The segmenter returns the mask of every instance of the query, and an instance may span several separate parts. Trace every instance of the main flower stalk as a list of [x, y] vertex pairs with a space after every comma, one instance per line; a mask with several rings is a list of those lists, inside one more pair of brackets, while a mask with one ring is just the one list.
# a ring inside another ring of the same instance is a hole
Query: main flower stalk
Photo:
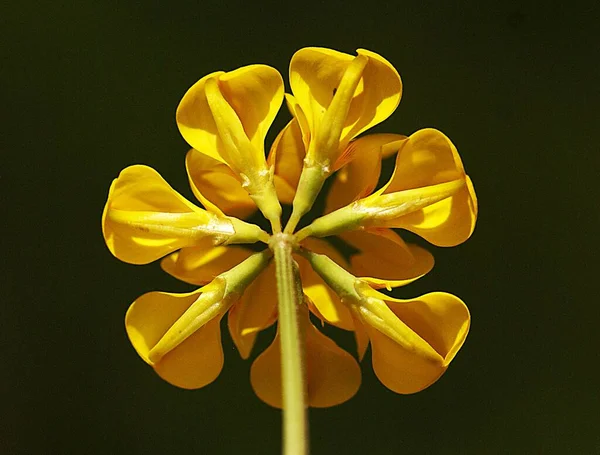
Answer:
[[292, 256], [292, 252], [295, 241], [294, 236], [280, 233], [273, 236], [269, 244], [274, 253], [275, 260], [278, 301], [278, 310], [279, 330], [281, 342], [281, 351], [283, 406], [283, 429], [284, 441], [283, 454], [288, 455], [308, 455], [308, 434], [306, 396], [305, 356], [303, 342], [303, 327], [300, 323], [299, 313], [300, 307], [303, 303], [303, 296], [298, 267]]

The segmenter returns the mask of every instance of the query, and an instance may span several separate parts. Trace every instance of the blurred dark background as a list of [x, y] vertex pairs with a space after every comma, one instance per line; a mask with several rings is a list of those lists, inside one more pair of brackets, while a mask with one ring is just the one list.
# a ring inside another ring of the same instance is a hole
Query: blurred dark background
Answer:
[[[156, 264], [142, 267], [123, 264], [111, 256], [103, 242], [99, 220], [110, 183], [126, 165], [141, 163], [154, 167], [178, 190], [191, 199], [183, 161], [187, 146], [177, 131], [174, 114], [182, 94], [203, 74], [262, 62], [278, 68], [286, 79], [289, 58], [298, 48], [317, 45], [352, 53], [358, 46], [377, 51], [393, 63], [404, 80], [404, 96], [396, 113], [375, 131], [409, 134], [425, 126], [441, 129], [456, 143], [480, 200], [478, 227], [469, 242], [452, 249], [431, 248], [437, 259], [435, 271], [397, 294], [406, 297], [441, 289], [458, 295], [469, 305], [473, 320], [468, 340], [445, 376], [428, 390], [412, 396], [394, 395], [376, 380], [368, 358], [363, 362], [364, 382], [356, 397], [342, 406], [310, 412], [313, 454], [339, 453], [406, 454], [600, 454], [598, 379], [599, 315], [596, 286], [599, 270], [597, 263], [600, 75], [597, 1], [552, 3], [507, 1], [488, 7], [479, 2], [392, 2], [376, 1], [265, 3], [245, 2], [4, 2], [0, 8], [0, 68], [2, 248], [0, 323], [0, 454], [180, 454], [279, 453], [280, 413], [257, 400], [249, 384], [250, 362], [241, 360], [225, 334], [225, 367], [217, 382], [196, 392], [181, 391], [160, 380], [137, 356], [125, 336], [123, 317], [130, 302], [149, 290], [185, 291], [191, 288], [165, 275]], [[283, 109], [270, 136], [290, 118]]]

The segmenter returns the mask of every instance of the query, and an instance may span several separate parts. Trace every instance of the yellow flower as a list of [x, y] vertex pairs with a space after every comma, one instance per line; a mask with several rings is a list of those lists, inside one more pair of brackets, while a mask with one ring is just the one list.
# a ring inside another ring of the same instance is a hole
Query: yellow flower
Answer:
[[455, 246], [467, 240], [473, 232], [477, 215], [477, 201], [471, 180], [466, 174], [456, 148], [444, 134], [434, 129], [424, 129], [415, 133], [400, 143], [393, 174], [389, 182], [382, 188], [373, 194], [359, 199], [316, 220], [309, 226], [298, 233], [300, 239], [309, 236], [323, 237], [340, 233], [348, 230], [378, 228], [402, 228], [416, 233], [435, 245], [442, 246]]
[[299, 183], [298, 197], [293, 201], [293, 212], [287, 230], [293, 230], [300, 219], [311, 207], [326, 178], [349, 160], [348, 145], [353, 138], [389, 117], [399, 104], [402, 92], [401, 79], [394, 67], [382, 57], [370, 51], [359, 49], [356, 57], [325, 48], [306, 48], [297, 52], [292, 58], [290, 66], [290, 83], [294, 96], [287, 97], [290, 108], [298, 122], [307, 150]]
[[[426, 274], [433, 266], [433, 256], [420, 246], [405, 243], [393, 228], [409, 229], [436, 245], [449, 246], [464, 242], [472, 233], [478, 209], [475, 194], [454, 146], [440, 131], [423, 129], [408, 137], [396, 134], [358, 135], [389, 117], [398, 105], [402, 90], [401, 78], [389, 62], [373, 52], [358, 49], [356, 57], [323, 48], [305, 48], [294, 54], [290, 66], [290, 83], [293, 94], [284, 96], [293, 118], [278, 135], [265, 159], [264, 139], [283, 99], [283, 80], [275, 69], [262, 65], [251, 65], [229, 72], [210, 73], [187, 91], [177, 110], [177, 123], [185, 140], [193, 147], [186, 156], [186, 167], [192, 191], [205, 209], [198, 208], [173, 190], [154, 170], [144, 166], [127, 167], [112, 184], [103, 216], [103, 232], [110, 251], [124, 261], [142, 265], [163, 257], [160, 265], [167, 273], [202, 288], [188, 294], [148, 293], [132, 304], [126, 316], [127, 333], [139, 355], [167, 381], [182, 388], [199, 388], [213, 381], [222, 369], [223, 355], [220, 339], [220, 320], [227, 311], [229, 332], [242, 358], [249, 358], [258, 333], [277, 322], [277, 283], [269, 249], [256, 254], [238, 244], [270, 241], [268, 233], [242, 220], [258, 208], [271, 223], [274, 234], [281, 232], [281, 203], [293, 204], [293, 212], [285, 231], [291, 234], [300, 218], [310, 209], [325, 179], [335, 172], [325, 210], [326, 214], [295, 234], [295, 258], [298, 262], [305, 302], [299, 312], [306, 354], [307, 405], [315, 407], [333, 406], [352, 398], [361, 384], [358, 362], [312, 325], [309, 312], [324, 322], [355, 333], [359, 361], [371, 341], [375, 373], [386, 386], [399, 393], [413, 393], [433, 383], [444, 371], [464, 341], [469, 327], [469, 312], [461, 301], [450, 294], [434, 293], [404, 302], [375, 291], [405, 285]], [[251, 383], [257, 395], [271, 406], [282, 407], [279, 327], [271, 346], [257, 357], [251, 368]], [[398, 154], [391, 181], [375, 193], [383, 159]], [[337, 234], [357, 251], [348, 260], [329, 243], [319, 238]]]
[[171, 188], [157, 172], [147, 166], [137, 165], [126, 168], [112, 184], [102, 218], [102, 228], [106, 243], [112, 254], [123, 261], [135, 264], [146, 264], [182, 247], [205, 244], [209, 241], [215, 245], [233, 243], [251, 243], [268, 240], [267, 234], [258, 227], [235, 218], [226, 216], [217, 210], [207, 211], [197, 207]]
[[[306, 311], [305, 318], [305, 342], [307, 346], [307, 361], [308, 405], [315, 407], [331, 406], [349, 400], [356, 392], [360, 384], [360, 370], [354, 358], [339, 347], [311, 324]], [[228, 328], [242, 358], [249, 358], [258, 332], [272, 325], [277, 320], [277, 296], [274, 266], [272, 262], [248, 287], [240, 299], [231, 308], [228, 314]], [[368, 278], [384, 286], [394, 286], [413, 280], [429, 271], [433, 264], [432, 256], [421, 248], [407, 245], [391, 230], [388, 238], [364, 234], [375, 239], [374, 248], [357, 260], [358, 270], [375, 272]], [[161, 263], [164, 270], [181, 280], [197, 285], [209, 283], [216, 276], [227, 271], [231, 266], [250, 255], [251, 251], [235, 245], [225, 246], [200, 245], [192, 247], [186, 247], [164, 258]], [[188, 173], [192, 188], [202, 187], [206, 206], [220, 205], [228, 215], [249, 212], [256, 209], [252, 201], [242, 197], [236, 201], [229, 196], [225, 204], [226, 192], [220, 186], [229, 172], [227, 168], [218, 165], [210, 159], [195, 160], [201, 155], [192, 149], [187, 156]], [[355, 326], [351, 313], [340, 301], [339, 297], [313, 270], [305, 259], [298, 255], [303, 286], [309, 309], [322, 320], [347, 330], [352, 330]], [[273, 406], [281, 406], [279, 340], [277, 336], [269, 348], [256, 359], [252, 367], [251, 380], [254, 389], [259, 397]], [[314, 251], [327, 254], [341, 264], [349, 267], [342, 255], [321, 239], [309, 238], [303, 244]], [[368, 266], [381, 251], [398, 266], [389, 277], [379, 273], [382, 269], [374, 269]], [[227, 182], [230, 195], [244, 195], [240, 182], [233, 180]], [[270, 153], [270, 157], [277, 152], [280, 141], [275, 141]]]
[[126, 316], [126, 327], [128, 335], [134, 347], [142, 359], [154, 368], [161, 377], [172, 384], [187, 389], [193, 389], [202, 387], [216, 379], [223, 366], [223, 354], [220, 336], [220, 320], [224, 313], [239, 300], [245, 289], [268, 263], [271, 257], [269, 249], [263, 252], [254, 254], [230, 270], [219, 275], [207, 285], [196, 291], [185, 294], [175, 294], [159, 292], [151, 292], [140, 297], [130, 307]]
[[396, 299], [376, 291], [369, 284], [370, 280], [356, 278], [326, 256], [305, 250], [304, 255], [314, 268], [323, 278], [340, 296], [343, 303], [351, 310], [353, 315], [363, 326], [357, 325], [355, 331], [360, 358], [365, 353], [369, 339], [372, 346], [372, 361], [375, 373], [383, 384], [395, 392], [406, 394], [417, 392], [429, 386], [442, 375], [464, 342], [470, 326], [470, 316], [466, 305], [458, 298], [449, 294], [438, 292], [425, 295], [416, 299], [406, 300]]
[[267, 167], [264, 151], [264, 140], [269, 129], [283, 100], [283, 81], [278, 71], [265, 65], [251, 65], [226, 73], [221, 71], [209, 74], [192, 86], [184, 96], [177, 110], [176, 119], [181, 133], [186, 141], [198, 151], [227, 165], [265, 216], [272, 224], [275, 231], [279, 230], [281, 208], [274, 189], [272, 171]]

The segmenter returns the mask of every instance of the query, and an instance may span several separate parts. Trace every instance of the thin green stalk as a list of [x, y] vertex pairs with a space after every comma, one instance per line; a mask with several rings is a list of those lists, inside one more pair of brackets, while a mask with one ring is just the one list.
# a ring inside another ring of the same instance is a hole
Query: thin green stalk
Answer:
[[279, 331], [281, 346], [282, 383], [283, 405], [283, 455], [308, 455], [308, 431], [306, 407], [306, 393], [303, 336], [299, 314], [300, 305], [302, 305], [302, 294], [297, 265], [292, 257], [293, 236], [286, 234], [275, 234], [272, 238], [270, 245], [275, 257], [279, 316]]

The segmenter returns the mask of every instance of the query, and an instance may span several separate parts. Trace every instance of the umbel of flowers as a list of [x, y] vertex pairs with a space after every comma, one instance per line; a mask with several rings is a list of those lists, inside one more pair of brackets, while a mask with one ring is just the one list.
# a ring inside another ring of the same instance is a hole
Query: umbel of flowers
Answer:
[[[282, 344], [280, 298], [284, 290], [277, 276], [285, 267], [273, 260], [274, 243], [284, 242], [293, 256], [292, 271], [301, 287], [294, 311], [303, 348], [306, 404], [315, 407], [335, 406], [353, 397], [362, 381], [359, 364], [370, 344], [374, 371], [382, 383], [395, 392], [407, 394], [427, 388], [443, 374], [467, 337], [470, 319], [466, 305], [455, 296], [439, 291], [405, 301], [378, 291], [405, 285], [426, 274], [433, 266], [433, 256], [422, 247], [404, 242], [395, 229], [409, 230], [436, 246], [456, 246], [470, 237], [477, 217], [477, 198], [454, 144], [441, 132], [430, 128], [410, 134], [362, 134], [391, 115], [400, 101], [403, 83], [391, 63], [373, 52], [358, 49], [356, 56], [322, 48], [304, 48], [293, 55], [288, 72], [292, 94], [285, 94], [280, 72], [266, 65], [250, 65], [229, 72], [217, 71], [202, 78], [186, 92], [177, 110], [176, 119], [181, 134], [191, 147], [185, 161], [191, 189], [202, 207], [191, 202], [172, 189], [154, 169], [141, 165], [128, 167], [112, 182], [102, 219], [103, 236], [111, 253], [127, 263], [146, 264], [162, 258], [161, 265], [166, 272], [200, 288], [187, 294], [151, 292], [139, 297], [126, 312], [126, 331], [138, 355], [169, 383], [185, 389], [201, 388], [215, 380], [223, 367], [220, 320], [226, 315], [228, 330], [242, 358], [249, 358], [258, 332], [278, 323], [277, 334], [269, 347], [254, 359], [249, 378], [258, 397], [272, 406], [282, 407]], [[314, 326], [309, 313], [321, 321], [355, 333], [357, 350], [352, 356]], [[334, 179], [327, 196], [325, 214], [298, 231], [295, 226], [311, 208], [326, 178]], [[264, 138], [284, 100], [292, 117], [265, 155]], [[376, 189], [383, 158], [396, 156], [393, 175], [383, 187]], [[323, 238], [338, 235], [356, 251], [348, 260]], [[271, 224], [271, 233], [242, 220], [258, 209]], [[292, 204], [292, 215], [282, 230], [281, 204]], [[263, 243], [265, 248], [246, 249], [243, 244]]]

